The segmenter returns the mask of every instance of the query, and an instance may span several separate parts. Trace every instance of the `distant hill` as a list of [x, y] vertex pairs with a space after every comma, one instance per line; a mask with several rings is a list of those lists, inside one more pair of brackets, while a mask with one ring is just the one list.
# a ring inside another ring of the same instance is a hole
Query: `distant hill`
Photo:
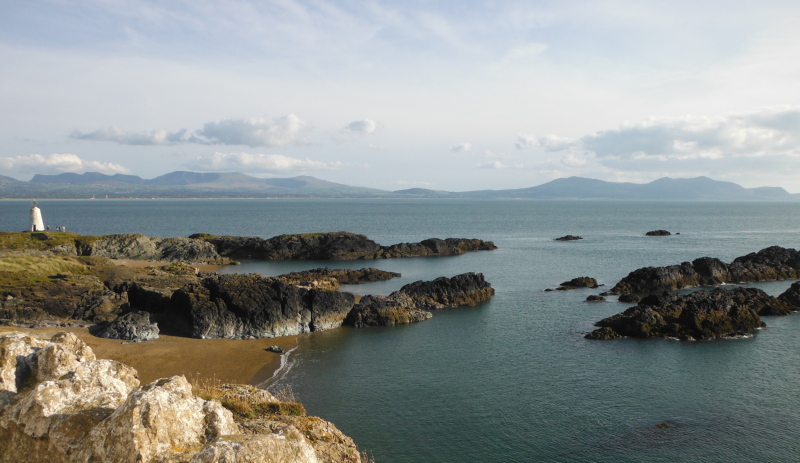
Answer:
[[0, 175], [0, 197], [11, 198], [89, 198], [94, 197], [125, 198], [192, 198], [283, 197], [306, 198], [454, 198], [477, 199], [570, 199], [593, 200], [661, 200], [766, 201], [799, 201], [800, 195], [775, 187], [746, 188], [731, 182], [718, 181], [705, 177], [682, 179], [663, 178], [644, 184], [610, 182], [589, 178], [573, 177], [557, 179], [541, 185], [519, 189], [454, 192], [418, 188], [390, 191], [345, 185], [308, 176], [285, 178], [256, 178], [240, 172], [208, 173], [176, 171], [148, 180], [134, 175], [108, 175], [95, 172], [48, 175], [36, 174], [28, 183]]

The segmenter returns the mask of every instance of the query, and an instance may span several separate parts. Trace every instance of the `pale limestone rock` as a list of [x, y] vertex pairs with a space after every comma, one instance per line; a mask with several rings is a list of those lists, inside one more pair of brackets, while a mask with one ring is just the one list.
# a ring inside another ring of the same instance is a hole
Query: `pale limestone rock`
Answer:
[[293, 427], [288, 427], [280, 433], [252, 435], [225, 436], [210, 443], [191, 459], [189, 463], [315, 463], [319, 461], [312, 447], [299, 431]]
[[77, 364], [89, 362], [96, 360], [96, 357], [90, 347], [81, 340], [73, 333], [58, 333], [51, 338], [51, 342], [38, 352], [37, 357], [36, 377], [37, 381], [45, 381], [58, 378], [70, 371], [74, 370]]
[[[128, 462], [133, 463], [154, 461], [165, 462], [185, 461], [204, 446], [206, 435], [206, 416], [204, 412], [205, 401], [193, 396], [191, 386], [183, 375], [170, 378], [158, 380], [132, 392], [127, 399], [116, 411], [93, 430], [90, 437], [94, 443], [92, 456], [98, 461]], [[237, 429], [230, 412], [216, 411], [216, 417], [212, 419], [217, 432]]]
[[46, 342], [42, 341], [24, 333], [18, 332], [12, 332], [3, 335], [0, 339], [0, 391], [4, 391], [17, 392], [26, 376], [30, 374], [30, 370], [37, 351], [46, 345]]
[[96, 361], [78, 364], [73, 371], [56, 380], [45, 381], [37, 385], [12, 407], [8, 416], [27, 435], [34, 438], [44, 437], [49, 431], [52, 416], [70, 414], [97, 408], [116, 408], [124, 402], [133, 388], [139, 385], [136, 369], [112, 360], [96, 360]]

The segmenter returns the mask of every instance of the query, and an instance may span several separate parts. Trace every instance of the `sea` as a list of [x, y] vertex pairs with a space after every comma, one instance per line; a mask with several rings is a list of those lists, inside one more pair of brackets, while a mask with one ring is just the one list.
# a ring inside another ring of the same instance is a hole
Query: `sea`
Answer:
[[[409, 282], [480, 271], [497, 291], [491, 301], [473, 307], [438, 310], [429, 321], [393, 327], [343, 328], [301, 336], [277, 375], [261, 386], [272, 389], [290, 387], [311, 413], [331, 421], [379, 463], [444, 462], [800, 462], [800, 314], [765, 318], [767, 327], [748, 337], [714, 341], [636, 340], [594, 341], [583, 339], [597, 321], [629, 307], [613, 299], [591, 304], [584, 298], [609, 288], [635, 268], [675, 264], [708, 255], [727, 261], [772, 245], [800, 247], [800, 203], [474, 200], [352, 200], [237, 199], [228, 200], [40, 200], [45, 224], [84, 234], [138, 233], [166, 237], [205, 233], [269, 237], [280, 234], [337, 231], [359, 232], [384, 245], [432, 238], [463, 237], [494, 241], [499, 249], [449, 257], [330, 262], [245, 262], [224, 272], [256, 272], [267, 276], [317, 267], [346, 268], [374, 267], [403, 274], [391, 281], [342, 287], [357, 294], [389, 294]], [[29, 227], [29, 201], [0, 201], [0, 231], [20, 231]], [[594, 277], [606, 288], [545, 292], [578, 275]], [[751, 284], [775, 296], [789, 287], [792, 281]], [[645, 231], [666, 228], [672, 236], [647, 237]], [[563, 243], [553, 239], [568, 233], [585, 239]]]

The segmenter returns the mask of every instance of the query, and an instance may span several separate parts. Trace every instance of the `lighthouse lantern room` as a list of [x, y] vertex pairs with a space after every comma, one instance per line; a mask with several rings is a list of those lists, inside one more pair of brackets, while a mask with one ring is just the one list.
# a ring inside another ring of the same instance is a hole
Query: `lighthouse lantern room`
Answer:
[[35, 232], [36, 231], [44, 231], [45, 229], [42, 217], [41, 211], [37, 205], [37, 201], [33, 200], [33, 206], [31, 209], [31, 231]]

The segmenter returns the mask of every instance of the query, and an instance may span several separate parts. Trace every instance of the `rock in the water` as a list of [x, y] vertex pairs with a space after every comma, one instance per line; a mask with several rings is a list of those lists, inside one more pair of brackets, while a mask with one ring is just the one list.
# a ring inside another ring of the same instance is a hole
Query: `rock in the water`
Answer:
[[623, 337], [612, 329], [608, 327], [604, 327], [593, 331], [585, 335], [585, 339], [600, 340], [605, 340], [618, 339]]
[[559, 241], [569, 241], [580, 240], [584, 239], [584, 238], [580, 236], [570, 235], [564, 235], [566, 236], [559, 237], [554, 239], [554, 240]]
[[271, 346], [266, 349], [267, 351], [275, 353], [282, 354], [284, 353], [284, 349], [276, 345], [272, 345], [274, 346]]
[[470, 306], [489, 299], [494, 294], [494, 290], [481, 273], [466, 273], [449, 278], [443, 277], [430, 281], [418, 281], [404, 286], [399, 290], [388, 296], [365, 296], [352, 310], [345, 321], [346, 325], [358, 327], [391, 325], [415, 322], [425, 320], [433, 315], [428, 311], [448, 307]]
[[606, 298], [602, 296], [596, 295], [588, 295], [586, 299], [587, 302], [599, 302], [606, 301]]
[[388, 326], [411, 323], [425, 320], [433, 316], [429, 311], [419, 309], [415, 301], [406, 293], [396, 292], [389, 296], [364, 296], [350, 312], [345, 320], [346, 325], [355, 327], [378, 326]]
[[736, 288], [731, 290], [719, 289], [711, 291], [699, 291], [688, 294], [672, 294], [652, 295], [645, 298], [637, 305], [628, 309], [624, 312], [597, 322], [596, 326], [602, 327], [602, 333], [592, 334], [591, 339], [598, 339], [600, 335], [607, 336], [609, 328], [621, 336], [644, 338], [659, 338], [670, 337], [689, 340], [699, 340], [743, 335], [765, 326], [758, 315], [778, 314], [786, 310], [787, 304], [755, 288]]
[[158, 339], [159, 335], [159, 326], [155, 323], [151, 323], [149, 312], [130, 312], [119, 316], [116, 319], [93, 330], [93, 334], [99, 337], [113, 339], [117, 339], [138, 342]]
[[637, 269], [621, 280], [608, 292], [612, 294], [635, 293], [652, 293], [698, 286], [709, 286], [727, 283], [740, 283], [792, 279], [797, 279], [800, 274], [800, 251], [774, 246], [735, 259], [732, 263], [727, 264], [715, 258], [705, 257], [675, 265], [660, 267], [648, 267]]
[[373, 268], [367, 268], [355, 270], [351, 269], [331, 269], [327, 267], [279, 275], [278, 277], [289, 283], [298, 285], [307, 289], [314, 289], [334, 291], [338, 289], [340, 284], [360, 284], [370, 282], [388, 280], [394, 278], [401, 277], [400, 273], [385, 271]]
[[785, 292], [778, 296], [778, 299], [786, 303], [790, 308], [790, 309], [795, 311], [800, 310], [800, 282], [794, 282]]
[[482, 273], [469, 272], [464, 274], [457, 275], [451, 278], [441, 277], [431, 281], [419, 281], [405, 285], [398, 291], [409, 295], [416, 302], [418, 307], [436, 309], [446, 307], [471, 306], [490, 299], [494, 295], [495, 291], [485, 279]]
[[639, 296], [635, 294], [624, 293], [619, 296], [618, 299], [619, 302], [628, 303], [636, 303], [640, 302], [642, 298]]
[[599, 288], [598, 283], [596, 279], [586, 276], [582, 277], [578, 277], [568, 281], [562, 282], [557, 290], [567, 290], [579, 288]]
[[670, 232], [666, 230], [661, 229], [659, 230], [649, 231], [644, 235], [649, 236], [670, 236], [671, 234]]
[[331, 232], [275, 236], [271, 238], [220, 236], [197, 234], [191, 237], [212, 243], [220, 255], [233, 258], [245, 258], [271, 260], [345, 260], [424, 256], [440, 256], [459, 255], [471, 251], [496, 249], [494, 243], [475, 239], [449, 238], [444, 240], [433, 238], [416, 243], [402, 243], [389, 246], [381, 246], [364, 235], [346, 232]]

